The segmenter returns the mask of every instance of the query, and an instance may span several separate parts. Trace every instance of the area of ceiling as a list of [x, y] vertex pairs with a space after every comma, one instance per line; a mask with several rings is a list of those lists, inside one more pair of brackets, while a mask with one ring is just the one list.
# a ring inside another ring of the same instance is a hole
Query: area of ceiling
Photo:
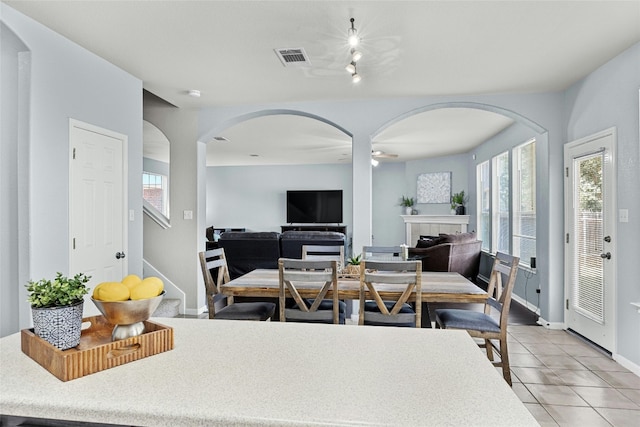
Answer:
[[[561, 91], [640, 40], [640, 0], [620, 1], [181, 1], [2, 1], [141, 79], [146, 89], [182, 109], [245, 104], [265, 104], [325, 100], [331, 101], [415, 96], [500, 93], [529, 93]], [[442, 147], [453, 147], [458, 152], [479, 142], [470, 139], [454, 144], [465, 136], [457, 131], [464, 128], [469, 135], [492, 134], [505, 123], [494, 123], [492, 129], [473, 129], [483, 118], [463, 110], [443, 112], [439, 120], [427, 113], [388, 128], [374, 144], [374, 149], [398, 152], [398, 161], [405, 161], [422, 146], [437, 145], [440, 151], [424, 152], [422, 156], [444, 155]], [[345, 137], [297, 116], [272, 117], [272, 121], [291, 119], [290, 127], [309, 126], [296, 135], [265, 136], [292, 150], [290, 144], [303, 140], [308, 151], [335, 148], [334, 158], [345, 152]], [[344, 68], [350, 55], [345, 36], [352, 16], [361, 37], [363, 58], [357, 64], [363, 81], [354, 85]], [[256, 119], [228, 132], [233, 143], [242, 143], [243, 134], [251, 136], [249, 152], [264, 145], [265, 131], [276, 127], [267, 120]], [[273, 49], [303, 47], [311, 65], [285, 68]], [[199, 99], [187, 95], [192, 88], [201, 91]], [[438, 134], [439, 144], [425, 144]], [[449, 120], [456, 126], [444, 126]]]

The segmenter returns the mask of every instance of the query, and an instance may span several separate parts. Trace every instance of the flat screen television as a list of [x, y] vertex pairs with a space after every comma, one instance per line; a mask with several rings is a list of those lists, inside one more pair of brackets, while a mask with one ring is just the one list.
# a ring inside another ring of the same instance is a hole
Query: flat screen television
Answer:
[[286, 192], [287, 210], [287, 223], [341, 223], [343, 219], [343, 190], [291, 190]]

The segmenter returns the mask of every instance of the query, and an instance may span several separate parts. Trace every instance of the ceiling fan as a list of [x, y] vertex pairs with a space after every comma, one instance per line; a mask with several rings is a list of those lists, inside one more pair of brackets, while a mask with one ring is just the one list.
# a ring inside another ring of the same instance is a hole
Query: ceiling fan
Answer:
[[382, 159], [397, 158], [398, 154], [391, 153], [387, 153], [383, 151], [379, 150], [373, 150], [371, 153], [372, 158], [378, 159]]

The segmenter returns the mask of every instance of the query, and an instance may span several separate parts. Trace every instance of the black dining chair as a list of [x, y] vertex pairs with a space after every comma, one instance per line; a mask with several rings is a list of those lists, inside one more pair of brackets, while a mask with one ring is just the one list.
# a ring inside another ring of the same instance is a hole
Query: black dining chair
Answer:
[[[359, 325], [421, 327], [422, 293], [422, 261], [383, 261], [363, 260], [360, 265]], [[388, 296], [383, 298], [380, 293], [384, 284], [405, 285], [404, 290], [398, 298], [392, 300]], [[415, 294], [415, 310], [408, 302], [409, 298]], [[367, 291], [373, 298], [366, 299]]]
[[[233, 297], [228, 297], [220, 292], [219, 287], [224, 283], [229, 282], [229, 274], [224, 249], [220, 248], [198, 253], [205, 285], [209, 319], [244, 320], [265, 321], [273, 317], [276, 309], [276, 304], [269, 302], [243, 302], [233, 303]], [[217, 310], [215, 304], [220, 301], [224, 301], [228, 304]], [[212, 270], [217, 272], [215, 281], [212, 275]]]
[[[496, 367], [502, 367], [503, 375], [508, 384], [512, 385], [509, 362], [507, 334], [508, 315], [519, 262], [519, 258], [506, 254], [498, 252], [494, 261], [487, 291], [489, 297], [486, 302], [484, 312], [464, 309], [435, 309], [436, 327], [444, 329], [464, 329], [473, 337], [483, 339], [481, 347], [486, 348], [488, 358]], [[500, 355], [500, 361], [494, 361], [493, 352], [494, 348]], [[496, 320], [492, 315], [492, 310], [496, 310], [499, 316]]]
[[[284, 322], [288, 321], [318, 323], [345, 324], [346, 314], [346, 304], [338, 299], [338, 269], [336, 260], [302, 260], [282, 258], [279, 261], [279, 289], [280, 321]], [[301, 297], [298, 287], [304, 285], [305, 289], [309, 288], [309, 284], [318, 285], [313, 297]], [[328, 291], [332, 291], [332, 299], [325, 299]]]

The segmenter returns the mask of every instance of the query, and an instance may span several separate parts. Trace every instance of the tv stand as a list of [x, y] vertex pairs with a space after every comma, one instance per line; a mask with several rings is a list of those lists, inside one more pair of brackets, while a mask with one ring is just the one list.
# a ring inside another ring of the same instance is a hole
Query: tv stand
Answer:
[[343, 233], [346, 237], [347, 233], [347, 227], [344, 225], [318, 224], [293, 225], [289, 224], [290, 225], [281, 225], [281, 232], [290, 231], [327, 231], [338, 232]]

